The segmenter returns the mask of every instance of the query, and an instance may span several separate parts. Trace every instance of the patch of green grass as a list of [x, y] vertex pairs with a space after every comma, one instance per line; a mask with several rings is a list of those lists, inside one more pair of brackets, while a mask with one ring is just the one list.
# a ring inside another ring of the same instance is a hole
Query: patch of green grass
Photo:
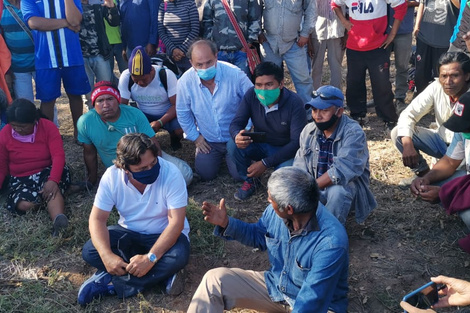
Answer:
[[222, 255], [224, 251], [224, 240], [213, 235], [214, 226], [204, 220], [204, 215], [202, 214], [201, 205], [195, 202], [193, 198], [190, 198], [188, 204], [186, 211], [186, 215], [191, 229], [189, 234], [192, 254], [197, 254], [217, 256], [218, 257]]
[[58, 282], [51, 284], [44, 280], [25, 280], [21, 282], [17, 282], [18, 286], [13, 288], [7, 287], [3, 287], [0, 296], [0, 312], [23, 313], [51, 313], [49, 312], [60, 313], [78, 312], [80, 311], [74, 299], [71, 298], [70, 293], [64, 292], [71, 289], [71, 285], [64, 281]]

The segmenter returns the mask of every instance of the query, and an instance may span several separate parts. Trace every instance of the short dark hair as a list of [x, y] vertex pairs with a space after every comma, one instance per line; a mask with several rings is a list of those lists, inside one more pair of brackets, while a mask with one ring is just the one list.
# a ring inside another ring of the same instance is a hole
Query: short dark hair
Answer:
[[280, 168], [274, 172], [273, 172], [268, 181], [268, 190], [272, 199], [276, 202], [280, 211], [284, 210], [289, 205], [293, 207], [294, 214], [316, 212], [318, 206], [319, 196], [319, 189], [315, 179], [307, 172], [299, 168], [290, 166]]
[[276, 80], [279, 84], [284, 78], [284, 73], [281, 67], [276, 64], [272, 62], [263, 62], [259, 64], [258, 64], [255, 69], [253, 75], [253, 81], [255, 81], [257, 77], [268, 75], [273, 75]]
[[39, 120], [40, 116], [38, 110], [34, 104], [29, 99], [20, 98], [13, 101], [10, 107], [6, 110], [7, 119], [8, 123], [14, 122], [32, 124]]
[[461, 67], [462, 70], [465, 74], [470, 73], [470, 58], [466, 53], [460, 52], [445, 52], [439, 59], [439, 72], [441, 66], [453, 63], [459, 63]]
[[148, 149], [152, 152], [155, 157], [157, 157], [159, 153], [159, 150], [150, 137], [145, 134], [141, 133], [132, 133], [122, 136], [117, 145], [116, 156], [114, 163], [116, 167], [127, 170], [129, 165], [138, 165], [141, 161], [141, 157]]
[[210, 40], [204, 39], [199, 39], [191, 44], [188, 50], [187, 55], [188, 59], [192, 60], [191, 59], [192, 53], [195, 46], [200, 45], [207, 45], [211, 50], [213, 54], [213, 55], [217, 56], [217, 53], [218, 51], [216, 43]]

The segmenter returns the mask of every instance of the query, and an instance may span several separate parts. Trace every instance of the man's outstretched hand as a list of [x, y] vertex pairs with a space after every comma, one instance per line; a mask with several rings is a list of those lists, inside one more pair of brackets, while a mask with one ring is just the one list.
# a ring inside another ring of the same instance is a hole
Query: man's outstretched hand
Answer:
[[223, 197], [220, 201], [219, 207], [209, 202], [204, 201], [202, 205], [203, 215], [205, 216], [204, 219], [210, 223], [219, 226], [223, 228], [226, 228], [228, 224], [228, 217], [225, 205], [225, 200]]

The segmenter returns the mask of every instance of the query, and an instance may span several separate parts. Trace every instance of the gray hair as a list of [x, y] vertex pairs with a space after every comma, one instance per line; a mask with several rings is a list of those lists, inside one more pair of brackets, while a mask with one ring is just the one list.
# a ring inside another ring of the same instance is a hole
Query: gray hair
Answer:
[[268, 181], [268, 189], [271, 197], [277, 204], [280, 211], [285, 209], [288, 205], [292, 206], [295, 214], [302, 213], [315, 212], [318, 206], [319, 196], [319, 190], [315, 179], [310, 174], [303, 170], [292, 166], [287, 167], [283, 167], [273, 172]]
[[188, 59], [192, 60], [191, 59], [192, 53], [194, 48], [199, 45], [204, 45], [208, 46], [213, 54], [213, 55], [217, 56], [218, 51], [216, 43], [210, 40], [205, 39], [201, 39], [192, 43], [189, 48], [187, 54]]

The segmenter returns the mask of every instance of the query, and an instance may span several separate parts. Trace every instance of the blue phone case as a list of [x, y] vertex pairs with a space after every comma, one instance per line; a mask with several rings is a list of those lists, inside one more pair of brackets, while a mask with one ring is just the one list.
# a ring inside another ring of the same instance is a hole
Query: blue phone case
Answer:
[[[410, 293], [404, 296], [402, 301], [407, 302], [409, 302], [406, 300], [408, 300], [425, 289], [429, 287], [434, 285], [435, 286], [436, 294], [437, 292], [437, 284], [431, 281], [431, 282], [428, 283], [424, 285]], [[430, 305], [432, 305], [436, 303], [438, 301], [435, 301], [435, 302]], [[404, 313], [408, 313], [405, 309], [404, 312]]]

